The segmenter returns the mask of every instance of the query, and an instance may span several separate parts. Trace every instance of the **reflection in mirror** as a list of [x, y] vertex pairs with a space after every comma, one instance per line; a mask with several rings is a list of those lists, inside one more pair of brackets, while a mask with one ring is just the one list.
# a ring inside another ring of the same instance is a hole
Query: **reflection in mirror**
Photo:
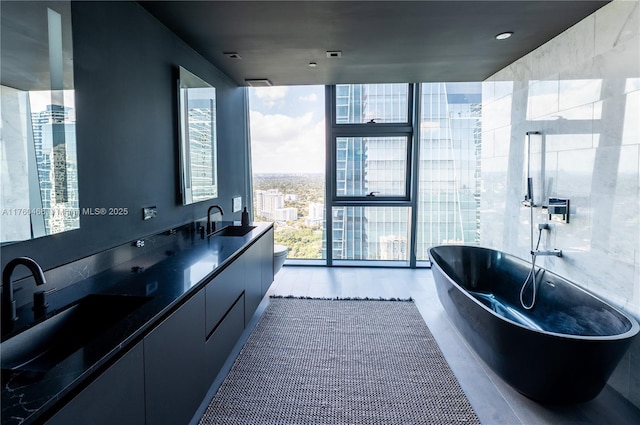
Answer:
[[180, 66], [179, 73], [179, 94], [178, 98], [180, 129], [180, 147], [181, 185], [183, 204], [185, 205], [218, 197], [217, 182], [216, 116], [216, 92], [215, 88]]
[[10, 243], [53, 234], [79, 228], [78, 182], [76, 152], [75, 120], [70, 1], [4, 2], [0, 3], [1, 68], [0, 73], [1, 93], [0, 164], [0, 243]]

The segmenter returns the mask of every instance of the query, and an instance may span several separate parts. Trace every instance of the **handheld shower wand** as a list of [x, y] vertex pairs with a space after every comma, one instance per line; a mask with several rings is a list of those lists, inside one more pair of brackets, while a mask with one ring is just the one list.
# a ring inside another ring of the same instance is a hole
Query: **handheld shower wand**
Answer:
[[538, 135], [542, 133], [536, 131], [526, 132], [527, 138], [527, 150], [526, 185], [527, 183], [526, 192], [522, 205], [532, 208], [536, 206], [534, 202], [533, 195], [533, 179], [531, 175], [531, 135]]
[[[520, 300], [522, 307], [528, 310], [532, 309], [535, 304], [537, 291], [535, 266], [536, 262], [538, 248], [540, 243], [542, 232], [542, 228], [539, 228], [538, 240], [534, 250], [534, 227], [533, 229], [534, 214], [533, 210], [535, 206], [533, 198], [533, 179], [531, 176], [531, 134], [539, 134], [541, 133], [536, 131], [526, 132], [527, 138], [527, 193], [522, 204], [530, 208], [530, 251], [532, 258], [530, 271], [521, 288], [520, 295]], [[531, 278], [532, 284], [532, 298], [531, 303], [527, 305], [524, 300], [524, 292]]]

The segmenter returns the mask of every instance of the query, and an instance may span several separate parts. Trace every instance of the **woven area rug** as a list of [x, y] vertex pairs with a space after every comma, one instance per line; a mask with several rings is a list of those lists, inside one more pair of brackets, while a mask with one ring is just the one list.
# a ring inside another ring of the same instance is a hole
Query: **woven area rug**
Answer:
[[272, 298], [269, 304], [199, 423], [203, 425], [320, 424], [476, 424], [480, 423], [420, 314], [413, 302], [360, 300], [328, 300]]

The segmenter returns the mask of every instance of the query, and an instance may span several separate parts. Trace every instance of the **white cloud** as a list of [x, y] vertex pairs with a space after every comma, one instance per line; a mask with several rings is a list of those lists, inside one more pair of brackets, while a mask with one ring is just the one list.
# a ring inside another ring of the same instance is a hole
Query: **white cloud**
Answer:
[[314, 120], [314, 115], [310, 112], [298, 117], [294, 117], [277, 114], [265, 114], [255, 111], [250, 111], [252, 147], [252, 165], [254, 173], [311, 173], [324, 172], [325, 168], [324, 156], [325, 134], [324, 120]]
[[256, 96], [259, 99], [268, 107], [272, 107], [277, 104], [281, 101], [286, 97], [288, 91], [288, 87], [284, 86], [277, 86], [275, 87], [262, 87], [253, 89]]
[[300, 101], [311, 102], [315, 102], [318, 100], [318, 96], [314, 93], [310, 93], [310, 94], [305, 96], [301, 96], [299, 99]]

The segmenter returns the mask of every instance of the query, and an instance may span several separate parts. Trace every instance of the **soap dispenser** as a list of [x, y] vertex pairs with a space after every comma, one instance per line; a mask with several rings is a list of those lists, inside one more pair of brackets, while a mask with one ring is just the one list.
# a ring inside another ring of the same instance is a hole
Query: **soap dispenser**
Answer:
[[241, 215], [241, 225], [244, 226], [248, 226], [249, 224], [249, 214], [247, 210], [247, 207], [244, 207], [244, 208]]

